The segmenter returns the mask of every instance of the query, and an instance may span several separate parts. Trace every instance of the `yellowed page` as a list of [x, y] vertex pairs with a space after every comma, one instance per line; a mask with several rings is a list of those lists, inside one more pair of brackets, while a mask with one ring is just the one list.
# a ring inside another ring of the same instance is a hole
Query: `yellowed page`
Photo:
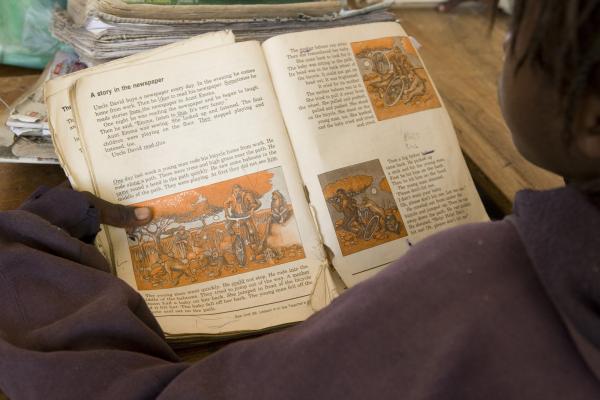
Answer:
[[118, 275], [141, 293], [168, 334], [197, 333], [214, 334], [257, 329], [303, 320], [330, 300], [324, 254], [304, 193], [296, 164], [260, 46], [255, 42], [245, 42], [157, 61], [147, 62], [79, 79], [71, 93], [74, 112], [95, 191], [103, 198], [114, 203], [148, 205], [154, 209], [154, 222], [127, 235], [123, 230], [110, 229]]
[[[201, 35], [181, 42], [166, 46], [84, 70], [51, 80], [46, 83], [44, 88], [45, 102], [48, 109], [48, 119], [53, 142], [59, 161], [72, 186], [75, 190], [94, 192], [90, 174], [81, 148], [79, 135], [71, 107], [69, 95], [69, 89], [79, 78], [114, 69], [133, 63], [156, 58], [161, 59], [217, 46], [234, 43], [235, 39], [231, 31], [223, 31]], [[96, 237], [95, 245], [112, 264], [113, 258], [107, 228], [103, 227]]]
[[406, 252], [415, 242], [437, 231], [454, 225], [487, 220], [487, 216], [477, 194], [461, 153], [451, 122], [440, 97], [412, 43], [401, 26], [395, 23], [379, 23], [283, 35], [267, 40], [263, 47], [304, 183], [308, 190], [325, 244], [334, 252], [333, 265], [349, 287], [371, 276]]
[[69, 89], [80, 78], [115, 69], [145, 60], [163, 59], [187, 53], [201, 51], [205, 49], [233, 43], [235, 39], [233, 33], [229, 31], [222, 31], [202, 35], [169, 45], [87, 69], [48, 81], [45, 86], [45, 103], [48, 109], [48, 117], [53, 141], [62, 166], [73, 187], [78, 190], [93, 191], [90, 175], [80, 146], [78, 133], [71, 108], [69, 96]]

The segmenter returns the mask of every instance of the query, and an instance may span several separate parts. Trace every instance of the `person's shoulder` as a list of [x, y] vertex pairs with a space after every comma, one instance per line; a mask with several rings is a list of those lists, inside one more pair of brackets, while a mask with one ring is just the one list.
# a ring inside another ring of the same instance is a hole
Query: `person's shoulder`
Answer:
[[446, 289], [452, 287], [474, 290], [501, 282], [506, 283], [511, 280], [516, 282], [535, 279], [532, 267], [525, 248], [513, 224], [507, 219], [500, 221], [470, 224], [448, 229], [424, 239], [415, 245], [403, 256], [379, 274], [381, 280], [400, 281], [409, 285], [420, 285], [424, 291], [431, 285], [436, 287], [440, 285]]
[[407, 313], [417, 315], [426, 315], [429, 320], [445, 319], [439, 312], [453, 316], [452, 322], [474, 327], [483, 322], [493, 328], [501, 319], [516, 317], [504, 313], [509, 308], [525, 318], [542, 309], [549, 310], [549, 304], [523, 244], [511, 221], [504, 221], [469, 224], [449, 229], [428, 237], [415, 245], [402, 257], [372, 278], [357, 286], [360, 292], [359, 297], [368, 298], [393, 295]]
[[486, 222], [466, 224], [439, 232], [417, 243], [407, 255], [435, 260], [440, 257], [449, 261], [454, 260], [460, 260], [464, 263], [472, 263], [481, 264], [484, 260], [493, 261], [505, 260], [525, 256], [525, 249], [514, 224], [508, 218], [500, 221]]
[[512, 222], [504, 221], [470, 224], [449, 229], [431, 236], [414, 245], [405, 255], [371, 278], [351, 289], [356, 294], [345, 301], [359, 298], [366, 308], [372, 307], [372, 311], [383, 309], [386, 314], [409, 321], [420, 321], [432, 327], [423, 330], [435, 335], [459, 325], [466, 335], [480, 330], [482, 326], [489, 330], [481, 336], [496, 338], [496, 329], [516, 319], [527, 320], [540, 313], [547, 316], [552, 307], [532, 266], [524, 246]]

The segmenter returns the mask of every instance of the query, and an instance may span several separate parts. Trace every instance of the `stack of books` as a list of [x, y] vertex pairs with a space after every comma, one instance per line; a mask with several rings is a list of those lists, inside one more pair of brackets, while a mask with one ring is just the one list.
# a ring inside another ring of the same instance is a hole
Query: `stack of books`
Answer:
[[344, 10], [342, 0], [305, 1], [291, 0], [255, 0], [241, 4], [238, 0], [70, 0], [66, 11], [56, 10], [53, 26], [53, 33], [57, 38], [73, 47], [85, 63], [91, 66], [171, 43], [207, 32], [222, 30], [232, 30], [238, 41], [257, 40], [261, 42], [271, 37], [288, 32], [345, 26], [369, 22], [394, 21], [394, 15], [385, 10], [392, 2], [381, 3], [358, 10]]
[[58, 163], [50, 135], [46, 106], [44, 102], [43, 85], [48, 80], [77, 71], [86, 67], [79, 60], [76, 54], [68, 51], [58, 51], [49, 63], [35, 84], [32, 86], [10, 105], [4, 105], [7, 110], [0, 110], [0, 161], [5, 162], [43, 163]]

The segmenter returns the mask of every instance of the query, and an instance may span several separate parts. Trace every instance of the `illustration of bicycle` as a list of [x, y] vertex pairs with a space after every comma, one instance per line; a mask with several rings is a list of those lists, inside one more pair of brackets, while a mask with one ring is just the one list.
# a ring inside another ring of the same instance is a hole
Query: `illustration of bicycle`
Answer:
[[254, 223], [251, 215], [236, 217], [228, 216], [226, 217], [228, 233], [232, 239], [231, 250], [235, 257], [240, 267], [245, 267], [248, 262], [248, 256], [249, 248], [253, 253], [254, 257], [252, 261], [264, 262], [256, 258], [259, 254], [262, 254], [261, 250], [264, 246], [264, 242], [269, 233], [269, 226], [265, 227], [264, 238], [260, 239], [258, 230]]
[[226, 217], [228, 224], [228, 232], [232, 239], [231, 250], [235, 257], [240, 267], [245, 267], [247, 263], [247, 258], [246, 243], [250, 243], [250, 233], [247, 224], [251, 216], [236, 217]]
[[401, 76], [396, 76], [389, 82], [384, 92], [383, 97], [384, 106], [389, 107], [394, 106], [402, 97], [404, 93], [405, 89], [405, 79]]

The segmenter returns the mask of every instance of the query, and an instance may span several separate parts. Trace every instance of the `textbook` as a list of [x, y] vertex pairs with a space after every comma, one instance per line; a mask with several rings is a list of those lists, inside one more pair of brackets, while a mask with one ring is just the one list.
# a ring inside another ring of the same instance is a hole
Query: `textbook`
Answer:
[[442, 101], [412, 41], [398, 23], [387, 22], [279, 35], [260, 44], [254, 41], [235, 43], [232, 32], [214, 32], [48, 81], [45, 88], [50, 128], [60, 161], [73, 186], [115, 203], [152, 207], [154, 221], [131, 232], [105, 226], [97, 237], [97, 245], [113, 266], [115, 274], [141, 293], [171, 342], [218, 340], [300, 322], [331, 302], [344, 286], [352, 286], [382, 270], [424, 237], [449, 226], [487, 220]]

